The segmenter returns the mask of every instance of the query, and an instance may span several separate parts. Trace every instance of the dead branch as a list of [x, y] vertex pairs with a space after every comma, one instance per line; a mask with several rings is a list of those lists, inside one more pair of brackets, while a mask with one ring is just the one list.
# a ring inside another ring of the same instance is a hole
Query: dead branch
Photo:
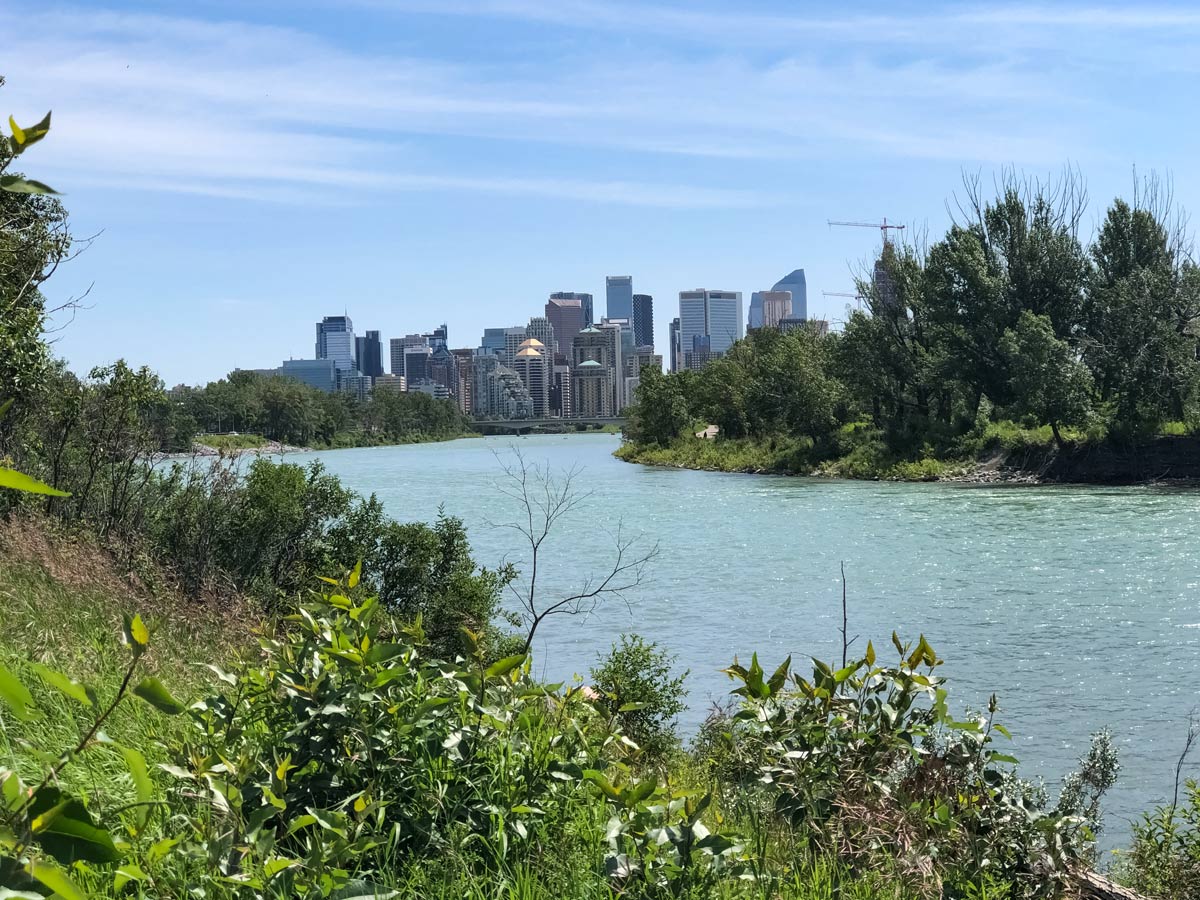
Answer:
[[582, 491], [577, 487], [581, 470], [576, 467], [557, 475], [547, 465], [541, 466], [528, 462], [520, 451], [513, 448], [514, 462], [507, 462], [496, 455], [504, 475], [496, 490], [513, 500], [520, 513], [512, 522], [487, 522], [490, 527], [506, 528], [517, 532], [528, 549], [525, 576], [509, 585], [509, 589], [522, 609], [521, 616], [527, 631], [523, 652], [529, 652], [538, 628], [549, 616], [588, 614], [610, 599], [628, 603], [626, 593], [646, 582], [649, 563], [658, 555], [658, 543], [644, 552], [639, 549], [640, 537], [628, 535], [619, 521], [614, 534], [614, 560], [602, 573], [587, 576], [579, 587], [560, 596], [546, 598], [541, 595], [539, 586], [544, 545], [557, 525], [592, 496], [592, 491]]

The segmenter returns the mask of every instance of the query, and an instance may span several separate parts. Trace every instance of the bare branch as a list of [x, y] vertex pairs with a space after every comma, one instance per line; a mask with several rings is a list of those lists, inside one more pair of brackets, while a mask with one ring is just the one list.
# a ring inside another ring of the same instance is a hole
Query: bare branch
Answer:
[[589, 614], [610, 598], [629, 603], [625, 593], [647, 582], [648, 563], [658, 555], [658, 544], [643, 552], [638, 548], [639, 538], [628, 536], [620, 522], [613, 537], [615, 557], [611, 565], [601, 574], [585, 576], [581, 586], [558, 597], [543, 598], [539, 592], [543, 546], [558, 525], [592, 496], [592, 490], [579, 490], [578, 483], [582, 470], [578, 466], [557, 475], [548, 466], [529, 463], [518, 449], [512, 448], [512, 462], [495, 455], [505, 477], [495, 487], [500, 493], [514, 501], [519, 511], [514, 521], [485, 523], [491, 527], [504, 528], [517, 532], [528, 549], [524, 578], [509, 584], [509, 589], [522, 610], [521, 617], [527, 630], [524, 652], [528, 654], [538, 628], [549, 616]]

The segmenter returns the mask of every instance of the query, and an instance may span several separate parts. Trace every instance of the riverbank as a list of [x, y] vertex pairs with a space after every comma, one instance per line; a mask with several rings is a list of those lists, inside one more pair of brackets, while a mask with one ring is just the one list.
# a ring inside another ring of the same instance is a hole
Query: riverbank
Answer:
[[1140, 444], [1123, 444], [1107, 441], [1080, 441], [1063, 447], [1029, 440], [983, 442], [975, 458], [926, 456], [915, 460], [898, 460], [876, 448], [865, 445], [837, 458], [814, 461], [811, 442], [792, 438], [722, 440], [688, 436], [665, 446], [624, 443], [613, 455], [626, 462], [644, 465], [735, 473], [810, 476], [868, 480], [922, 482], [937, 481], [986, 484], [1084, 484], [1129, 485], [1156, 483], [1200, 484], [1200, 437], [1193, 435], [1164, 435]]
[[331, 442], [315, 446], [294, 445], [267, 439], [259, 435], [204, 435], [194, 441], [190, 452], [170, 454], [169, 458], [178, 458], [253, 455], [280, 455], [333, 450], [443, 442], [467, 438], [481, 437], [477, 432], [467, 432], [445, 435], [417, 435], [401, 440], [392, 440], [352, 433], [339, 433]]

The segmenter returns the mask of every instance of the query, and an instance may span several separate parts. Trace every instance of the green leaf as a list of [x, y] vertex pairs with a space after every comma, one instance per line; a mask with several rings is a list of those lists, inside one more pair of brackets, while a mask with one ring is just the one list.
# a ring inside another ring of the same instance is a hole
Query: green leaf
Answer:
[[17, 810], [25, 803], [26, 789], [18, 775], [14, 772], [0, 769], [0, 799], [8, 810]]
[[4, 700], [12, 710], [17, 719], [27, 722], [32, 716], [29, 707], [33, 706], [33, 697], [23, 683], [12, 672], [0, 665], [0, 699]]
[[51, 113], [49, 112], [35, 125], [22, 128], [18, 126], [13, 116], [9, 116], [9, 122], [15, 143], [19, 146], [17, 153], [23, 152], [29, 146], [44, 138], [50, 129]]
[[69, 877], [60, 867], [47, 860], [32, 860], [25, 867], [25, 871], [63, 900], [87, 900], [87, 896]]
[[622, 802], [629, 806], [634, 806], [648, 798], [652, 795], [657, 787], [657, 781], [652, 777], [644, 780], [631, 789], [627, 789], [621, 792]]
[[146, 876], [142, 869], [135, 864], [131, 863], [126, 863], [117, 869], [114, 876], [114, 890], [119, 892], [128, 884], [132, 881], [144, 881]]
[[835, 672], [833, 677], [836, 684], [840, 684], [849, 678], [858, 669], [858, 664], [852, 664]]
[[583, 772], [583, 779], [594, 784], [609, 798], [616, 801], [621, 801], [621, 793], [617, 791], [603, 774], [597, 770], [589, 769]]
[[791, 664], [791, 656], [789, 655], [775, 671], [769, 679], [768, 684], [770, 695], [773, 696], [781, 690], [786, 681]]
[[[11, 469], [0, 467], [0, 488], [7, 488], [28, 493], [32, 493], [53, 496], [71, 496], [68, 492], [58, 490], [29, 476]], [[3, 183], [6, 176], [0, 176], [0, 187], [4, 187]]]
[[32, 800], [28, 812], [32, 829], [36, 831], [41, 848], [61, 863], [68, 864], [81, 860], [98, 863], [119, 862], [121, 856], [108, 832], [96, 824], [82, 802], [49, 785], [38, 791]]
[[0, 420], [3, 419], [15, 402], [15, 398], [10, 398], [0, 404]]
[[349, 588], [353, 589], [359, 584], [362, 571], [362, 561], [359, 560], [352, 571], [350, 572], [347, 583]]
[[511, 656], [499, 660], [488, 667], [485, 674], [489, 678], [493, 678], [500, 677], [507, 674], [520, 665], [527, 657], [523, 654]]
[[131, 646], [144, 648], [148, 645], [150, 634], [139, 613], [131, 617], [126, 616], [125, 621], [125, 632], [127, 641]]
[[630, 703], [626, 703], [619, 707], [618, 712], [622, 713], [642, 710], [646, 708], [649, 704], [645, 702], [632, 702]]
[[288, 869], [296, 867], [302, 864], [299, 860], [284, 858], [276, 858], [268, 861], [263, 867], [263, 872], [268, 880], [277, 874]]
[[869, 641], [866, 649], [865, 660], [868, 666], [869, 667], [873, 667], [876, 660], [876, 655], [871, 641]]
[[187, 708], [172, 696], [162, 683], [156, 677], [146, 677], [133, 690], [134, 694], [167, 715], [176, 715], [182, 712]]
[[71, 679], [64, 674], [38, 663], [31, 663], [31, 667], [45, 683], [85, 706], [92, 707], [94, 694], [88, 687]]
[[[153, 784], [149, 776], [146, 760], [139, 750], [128, 747], [122, 747], [121, 751], [132, 778], [138, 803], [145, 804], [153, 798]], [[136, 808], [136, 817], [139, 829], [144, 827], [149, 815], [149, 808], [144, 805]]]
[[44, 183], [32, 179], [28, 179], [15, 175], [0, 175], [0, 189], [11, 193], [34, 194], [57, 194], [59, 192]]

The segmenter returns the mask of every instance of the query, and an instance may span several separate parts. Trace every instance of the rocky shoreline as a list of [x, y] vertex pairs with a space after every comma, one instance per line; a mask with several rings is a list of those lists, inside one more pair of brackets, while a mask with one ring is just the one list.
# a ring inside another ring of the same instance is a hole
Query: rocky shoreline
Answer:
[[285, 444], [275, 441], [268, 441], [262, 445], [255, 447], [222, 449], [198, 442], [194, 442], [190, 451], [165, 454], [160, 458], [169, 459], [187, 459], [201, 457], [209, 458], [222, 457], [234, 457], [244, 455], [278, 455], [313, 452], [313, 448]]

